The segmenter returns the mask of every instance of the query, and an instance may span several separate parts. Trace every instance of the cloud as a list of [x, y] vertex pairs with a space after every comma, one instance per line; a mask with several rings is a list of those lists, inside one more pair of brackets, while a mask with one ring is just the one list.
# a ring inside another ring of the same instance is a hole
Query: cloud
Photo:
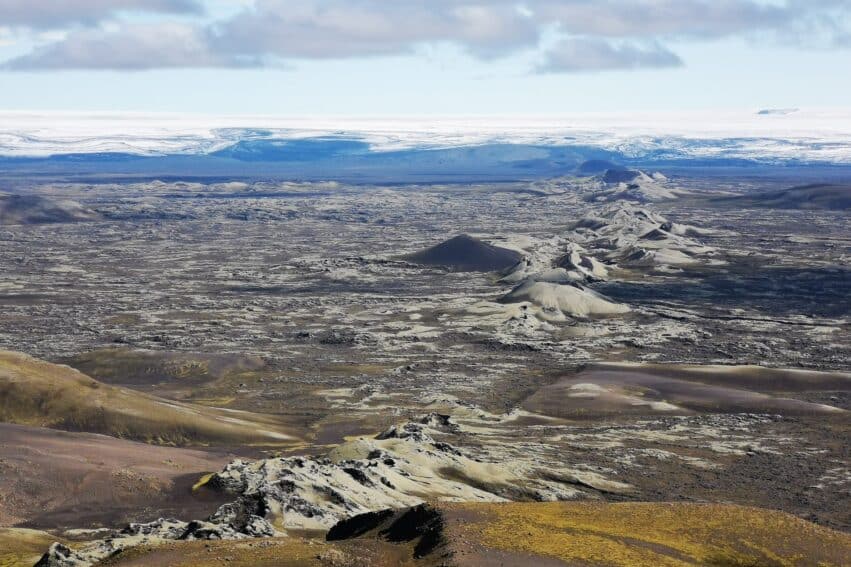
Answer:
[[544, 22], [557, 22], [562, 30], [574, 34], [608, 37], [681, 37], [716, 38], [763, 29], [782, 27], [794, 19], [796, 11], [787, 6], [773, 5], [746, 0], [540, 0], [534, 4], [535, 17]]
[[788, 0], [792, 8], [796, 10], [798, 16], [784, 32], [791, 41], [798, 45], [810, 48], [846, 48], [851, 47], [851, 2], [847, 0]]
[[851, 12], [849, 0], [790, 0], [770, 2], [763, 0], [383, 0], [257, 0], [253, 6], [218, 26], [224, 44], [232, 49], [261, 50], [284, 57], [335, 58], [405, 52], [420, 43], [453, 42], [475, 51], [482, 49], [507, 52], [536, 44], [543, 30], [555, 26], [566, 35], [651, 40], [667, 38], [710, 39], [774, 31], [781, 40], [783, 31], [805, 29], [815, 34], [836, 26], [848, 32], [849, 20], [835, 17], [839, 11]]
[[0, 0], [0, 22], [7, 27], [56, 28], [79, 24], [94, 25], [102, 21], [110, 19], [122, 12], [131, 11], [170, 14], [195, 14], [203, 12], [203, 4], [198, 0]]
[[16, 43], [12, 31], [8, 28], [0, 26], [0, 47], [3, 47], [13, 45]]
[[541, 73], [586, 72], [613, 70], [625, 70], [647, 68], [668, 68], [682, 66], [683, 62], [677, 55], [658, 43], [642, 44], [630, 42], [619, 42], [613, 43], [607, 40], [596, 38], [571, 38], [561, 42], [552, 49], [546, 52], [544, 63], [536, 70]]
[[[292, 59], [340, 59], [411, 54], [423, 45], [452, 44], [482, 60], [539, 49], [543, 37], [555, 32], [563, 42], [545, 55], [543, 70], [550, 72], [672, 67], [683, 63], [678, 56], [664, 46], [672, 41], [700, 41], [742, 36], [759, 41], [772, 41], [803, 48], [837, 48], [851, 46], [851, 1], [843, 0], [579, 0], [253, 0], [213, 22], [197, 23], [194, 29], [169, 22], [170, 14], [201, 13], [205, 0], [0, 0], [0, 20], [5, 26], [60, 29], [65, 37], [5, 64], [6, 69], [151, 69], [161, 67], [236, 67]], [[157, 12], [144, 27], [131, 11]]]
[[179, 24], [153, 24], [121, 27], [114, 31], [84, 30], [73, 32], [61, 41], [46, 46], [31, 53], [11, 60], [3, 65], [4, 69], [21, 71], [75, 69], [121, 70], [137, 71], [158, 68], [196, 67], [247, 67], [260, 65], [258, 58], [244, 57], [214, 53], [209, 48], [209, 42], [201, 30], [190, 26]]
[[505, 53], [524, 46], [535, 46], [539, 33], [536, 23], [521, 13], [516, 3], [498, 0], [490, 2], [464, 2], [453, 0], [414, 1], [410, 0], [345, 0], [303, 0], [296, 2], [277, 0], [258, 0], [255, 6], [218, 26], [219, 44], [222, 48], [239, 52], [263, 52], [286, 58], [343, 58], [411, 52], [418, 44], [452, 42], [463, 46], [477, 54], [487, 56]]

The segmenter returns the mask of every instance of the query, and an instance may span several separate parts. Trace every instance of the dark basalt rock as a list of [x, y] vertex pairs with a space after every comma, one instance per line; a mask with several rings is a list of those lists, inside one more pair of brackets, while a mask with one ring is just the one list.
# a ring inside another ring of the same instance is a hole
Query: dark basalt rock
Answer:
[[414, 548], [414, 557], [419, 558], [429, 555], [443, 543], [444, 519], [440, 512], [427, 504], [422, 504], [399, 511], [385, 510], [361, 514], [340, 522], [331, 528], [326, 536], [326, 541], [336, 541], [365, 536], [371, 533], [375, 537], [394, 543], [416, 542]]
[[375, 529], [383, 524], [395, 515], [395, 511], [388, 509], [375, 512], [371, 512], [354, 516], [350, 518], [343, 520], [334, 525], [328, 532], [326, 536], [326, 541], [336, 541], [348, 539], [361, 536]]

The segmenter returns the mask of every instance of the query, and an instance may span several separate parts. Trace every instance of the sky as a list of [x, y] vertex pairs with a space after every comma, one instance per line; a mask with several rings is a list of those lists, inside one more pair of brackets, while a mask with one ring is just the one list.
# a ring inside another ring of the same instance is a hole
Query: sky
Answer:
[[274, 115], [507, 115], [712, 109], [815, 108], [851, 107], [851, 0], [395, 0], [0, 0], [0, 111], [115, 111]]

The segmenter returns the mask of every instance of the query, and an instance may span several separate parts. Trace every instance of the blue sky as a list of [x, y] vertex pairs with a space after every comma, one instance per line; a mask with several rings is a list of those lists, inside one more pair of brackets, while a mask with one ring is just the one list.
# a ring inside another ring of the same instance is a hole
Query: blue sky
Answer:
[[242, 114], [363, 114], [543, 114], [722, 108], [832, 107], [849, 106], [851, 87], [851, 0], [526, 0], [299, 0], [213, 1], [189, 0], [0, 0], [0, 110], [118, 110]]

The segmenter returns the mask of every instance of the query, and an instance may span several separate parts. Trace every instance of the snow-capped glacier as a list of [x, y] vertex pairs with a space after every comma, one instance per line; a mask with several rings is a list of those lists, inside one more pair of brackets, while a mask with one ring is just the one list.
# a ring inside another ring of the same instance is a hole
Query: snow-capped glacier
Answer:
[[626, 114], [566, 114], [561, 116], [330, 117], [216, 116], [157, 114], [0, 112], [0, 157], [45, 157], [69, 154], [119, 153], [149, 156], [166, 155], [206, 155], [247, 141], [328, 138], [356, 140], [368, 143], [371, 152], [416, 149], [438, 149], [493, 144], [510, 144], [544, 146], [584, 146], [617, 152], [628, 158], [651, 160], [704, 159], [741, 159], [758, 161], [851, 164], [851, 109], [786, 109], [781, 112], [768, 110]]

